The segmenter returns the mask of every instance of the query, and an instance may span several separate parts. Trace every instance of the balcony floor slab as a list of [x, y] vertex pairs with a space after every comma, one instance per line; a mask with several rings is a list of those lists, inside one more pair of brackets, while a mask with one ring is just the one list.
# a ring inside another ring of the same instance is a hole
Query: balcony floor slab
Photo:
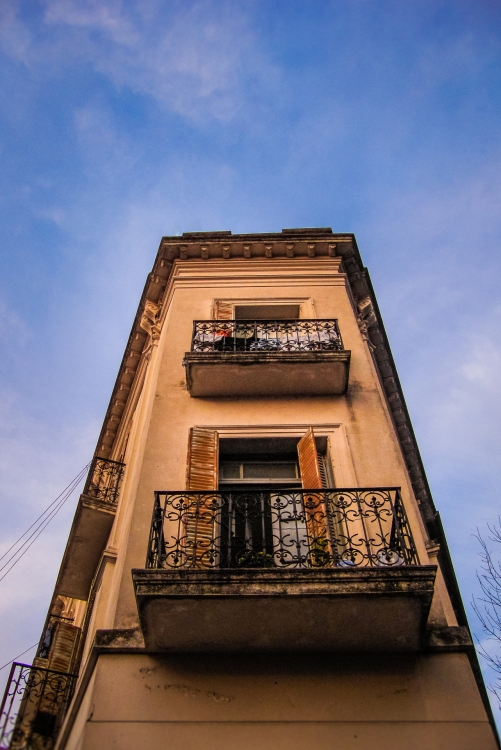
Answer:
[[56, 584], [56, 593], [79, 599], [86, 600], [101, 556], [106, 546], [115, 517], [116, 505], [102, 502], [86, 495], [81, 495]]
[[316, 651], [361, 652], [365, 651], [402, 652], [418, 650], [431, 603], [437, 566], [409, 566], [397, 568], [385, 568], [281, 570], [274, 569], [250, 570], [177, 570], [137, 569], [132, 571], [141, 625], [147, 648], [153, 651], [217, 652], [232, 651]]
[[347, 390], [351, 351], [337, 351], [295, 352], [213, 352], [205, 353], [187, 352], [184, 359], [188, 392], [194, 397], [314, 396], [323, 395], [341, 395]]

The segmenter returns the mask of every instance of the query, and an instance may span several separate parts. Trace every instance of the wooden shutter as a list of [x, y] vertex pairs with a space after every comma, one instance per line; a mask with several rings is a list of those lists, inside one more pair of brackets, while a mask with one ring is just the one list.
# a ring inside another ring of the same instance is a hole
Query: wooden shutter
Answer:
[[58, 623], [56, 632], [51, 645], [48, 668], [52, 670], [59, 671], [67, 673], [71, 671], [73, 657], [80, 632], [80, 628], [62, 621]]
[[[195, 494], [187, 498], [188, 510], [185, 523], [185, 538], [186, 560], [188, 565], [194, 567], [209, 567], [216, 563], [216, 552], [215, 527], [218, 520], [213, 509], [209, 507], [211, 497]], [[218, 487], [218, 459], [219, 449], [218, 432], [211, 430], [206, 430], [194, 427], [190, 431], [187, 465], [186, 489], [196, 492], [203, 492], [216, 491]]]
[[304, 489], [322, 489], [323, 485], [319, 459], [317, 452], [313, 428], [310, 427], [306, 433], [299, 442], [297, 447], [302, 484]]
[[[328, 521], [327, 510], [324, 493], [312, 493], [304, 494], [304, 507], [306, 524], [309, 543], [311, 565], [315, 567], [331, 566], [333, 560]], [[314, 436], [313, 428], [310, 427], [298, 444], [298, 456], [303, 489], [309, 490], [322, 489], [325, 481], [321, 467]]]
[[319, 464], [319, 468], [322, 486], [323, 488], [327, 488], [328, 485], [327, 480], [326, 457], [323, 455], [317, 453], [317, 456]]
[[218, 432], [211, 430], [207, 430], [195, 427], [190, 430], [187, 465], [187, 472], [186, 489], [197, 491], [204, 491], [217, 490], [218, 486]]
[[216, 301], [214, 308], [214, 320], [233, 320], [233, 304], [228, 302], [220, 301]]

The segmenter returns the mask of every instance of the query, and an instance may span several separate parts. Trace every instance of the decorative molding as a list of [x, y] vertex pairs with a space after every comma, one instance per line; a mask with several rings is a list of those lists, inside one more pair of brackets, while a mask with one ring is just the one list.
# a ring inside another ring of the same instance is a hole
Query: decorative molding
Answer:
[[140, 326], [149, 334], [149, 338], [143, 350], [143, 355], [149, 359], [150, 358], [153, 347], [157, 345], [160, 338], [161, 330], [158, 320], [160, 307], [150, 300], [147, 299], [144, 306], [143, 313], [140, 322]]
[[377, 322], [370, 296], [366, 296], [358, 302], [357, 308], [358, 310], [357, 323], [363, 339], [367, 344], [371, 352], [374, 352], [376, 347], [370, 339], [369, 327]]

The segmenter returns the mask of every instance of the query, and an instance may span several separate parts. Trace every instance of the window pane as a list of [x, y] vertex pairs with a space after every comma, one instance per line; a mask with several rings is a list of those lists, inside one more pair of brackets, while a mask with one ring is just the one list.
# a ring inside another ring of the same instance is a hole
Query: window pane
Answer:
[[297, 475], [295, 462], [279, 462], [275, 463], [269, 462], [258, 463], [257, 461], [252, 463], [244, 463], [243, 468], [243, 474], [245, 479], [295, 479]]
[[221, 469], [222, 467], [222, 479], [240, 479], [240, 469], [241, 463], [223, 463]]

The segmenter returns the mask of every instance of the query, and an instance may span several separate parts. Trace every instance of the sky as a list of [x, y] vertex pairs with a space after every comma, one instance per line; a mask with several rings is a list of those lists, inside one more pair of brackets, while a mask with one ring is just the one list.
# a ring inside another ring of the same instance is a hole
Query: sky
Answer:
[[[470, 603], [479, 590], [475, 572], [479, 566], [477, 528], [484, 534], [499, 515], [501, 320], [501, 127], [501, 3], [497, 0], [287, 0], [1, 0], [0, 13], [0, 555], [21, 534], [91, 459], [143, 285], [162, 236], [191, 231], [276, 232], [285, 227], [331, 226], [335, 232], [354, 232], [376, 291], [436, 505], [440, 510], [472, 628], [482, 637]], [[38, 640], [78, 497], [78, 491], [0, 585], [0, 667]]]

